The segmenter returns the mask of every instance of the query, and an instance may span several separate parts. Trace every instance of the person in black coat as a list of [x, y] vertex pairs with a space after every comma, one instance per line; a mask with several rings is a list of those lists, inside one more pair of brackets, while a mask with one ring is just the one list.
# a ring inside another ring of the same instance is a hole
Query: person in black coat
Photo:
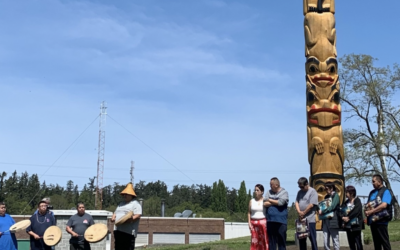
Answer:
[[362, 204], [360, 200], [356, 195], [356, 190], [354, 186], [347, 186], [345, 190], [347, 199], [343, 205], [341, 211], [347, 211], [342, 214], [342, 223], [343, 221], [342, 227], [346, 230], [349, 246], [351, 250], [363, 250], [363, 247], [361, 233], [362, 229], [364, 229], [364, 223], [362, 209]]

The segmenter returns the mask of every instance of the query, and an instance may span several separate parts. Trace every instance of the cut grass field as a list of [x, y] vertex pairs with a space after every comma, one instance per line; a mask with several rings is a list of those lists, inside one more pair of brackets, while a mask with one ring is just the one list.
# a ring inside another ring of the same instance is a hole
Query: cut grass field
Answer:
[[[151, 246], [145, 247], [154, 250], [213, 250], [245, 250], [250, 248], [250, 237], [250, 236], [232, 239], [198, 244], [180, 245]], [[389, 223], [389, 233], [390, 241], [393, 242], [392, 249], [400, 249], [400, 221], [394, 221]], [[363, 249], [373, 249], [372, 235], [371, 234], [370, 229], [367, 225], [364, 231], [363, 229], [364, 234], [365, 248]], [[288, 249], [297, 249], [295, 246], [294, 235], [295, 230], [291, 229], [287, 231], [287, 241]], [[342, 249], [348, 249], [347, 247]]]
[[[400, 220], [396, 220], [389, 223], [388, 232], [389, 230], [389, 237], [391, 242], [399, 241], [400, 243]], [[364, 234], [364, 240], [365, 244], [373, 244], [372, 241], [372, 237], [371, 232], [369, 226], [366, 226], [365, 230], [363, 230]]]

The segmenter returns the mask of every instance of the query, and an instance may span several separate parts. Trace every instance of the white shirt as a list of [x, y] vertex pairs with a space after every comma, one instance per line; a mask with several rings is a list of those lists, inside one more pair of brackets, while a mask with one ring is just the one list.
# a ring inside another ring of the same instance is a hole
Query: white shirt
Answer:
[[[137, 214], [142, 214], [142, 209], [139, 202], [136, 199], [129, 202], [130, 203], [121, 202], [118, 206], [115, 212], [116, 216], [116, 221], [117, 221], [126, 214], [130, 211], [132, 211], [134, 215]], [[136, 237], [137, 235], [139, 224], [140, 219], [136, 219], [133, 223], [124, 223], [120, 225], [116, 226], [115, 225], [116, 230], [124, 232], [128, 234], [134, 235]]]
[[264, 212], [263, 199], [260, 199], [260, 201], [257, 201], [253, 198], [251, 201], [251, 219], [264, 219], [265, 217]]

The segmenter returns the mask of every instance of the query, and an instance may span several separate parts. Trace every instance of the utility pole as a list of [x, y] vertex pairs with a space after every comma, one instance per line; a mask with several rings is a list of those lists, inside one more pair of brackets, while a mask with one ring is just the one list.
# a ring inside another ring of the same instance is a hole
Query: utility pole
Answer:
[[131, 170], [130, 168], [131, 182], [134, 187], [134, 161], [131, 161]]
[[104, 163], [105, 141], [105, 136], [106, 114], [107, 116], [106, 109], [106, 105], [105, 101], [103, 101], [100, 106], [100, 111], [99, 132], [98, 151], [97, 172], [97, 185], [96, 192], [95, 207], [98, 211], [102, 209], [102, 201], [103, 201], [102, 197], [103, 181]]

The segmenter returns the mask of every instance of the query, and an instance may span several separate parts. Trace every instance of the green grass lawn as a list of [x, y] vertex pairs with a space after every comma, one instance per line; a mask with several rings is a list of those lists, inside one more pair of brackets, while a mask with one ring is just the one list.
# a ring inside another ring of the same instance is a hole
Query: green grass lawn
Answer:
[[[400, 220], [396, 220], [396, 221], [389, 222], [389, 226], [388, 228], [390, 241], [392, 242], [396, 241], [400, 241]], [[364, 231], [363, 229], [364, 235], [364, 240], [365, 244], [372, 244], [372, 237], [371, 232], [369, 226], [366, 226]]]
[[[184, 250], [188, 249], [193, 250], [237, 250], [248, 249], [250, 246], [250, 236], [244, 237], [226, 240], [217, 241], [213, 242], [197, 244], [185, 245], [180, 245], [158, 246], [147, 246], [147, 248], [151, 248], [153, 250]], [[400, 221], [394, 221], [389, 223], [389, 235], [391, 242], [400, 241]], [[365, 244], [372, 244], [372, 239], [371, 232], [369, 226], [366, 226], [365, 230], [363, 230], [364, 236]], [[287, 232], [287, 245], [289, 246], [295, 244], [294, 236], [295, 230], [290, 228]]]

